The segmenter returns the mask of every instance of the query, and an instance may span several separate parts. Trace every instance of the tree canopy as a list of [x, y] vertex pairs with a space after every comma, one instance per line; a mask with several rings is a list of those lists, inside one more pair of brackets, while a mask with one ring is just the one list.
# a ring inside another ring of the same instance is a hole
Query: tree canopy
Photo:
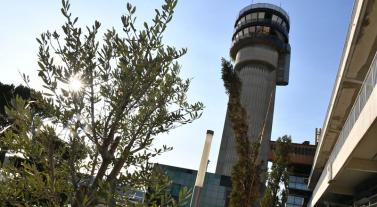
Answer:
[[280, 137], [275, 141], [274, 148], [275, 159], [272, 164], [269, 174], [268, 173], [267, 186], [263, 197], [261, 200], [261, 207], [284, 207], [286, 204], [288, 193], [288, 181], [289, 177], [288, 172], [288, 168], [290, 163], [289, 158], [289, 154], [291, 146], [290, 147], [291, 141], [291, 137], [286, 135], [282, 136], [284, 137]]
[[[38, 73], [43, 82], [43, 95], [32, 102], [45, 109], [45, 115], [38, 114], [30, 105], [30, 100], [16, 97], [5, 111], [12, 123], [1, 135], [2, 144], [12, 153], [25, 159], [20, 168], [10, 165], [2, 167], [1, 172], [4, 179], [0, 181], [0, 204], [11, 206], [26, 205], [63, 206], [69, 203], [75, 206], [94, 206], [98, 204], [118, 205], [127, 189], [144, 189], [156, 182], [151, 182], [153, 165], [150, 159], [172, 149], [169, 147], [155, 148], [153, 144], [156, 137], [182, 125], [190, 123], [199, 118], [204, 107], [200, 102], [190, 104], [186, 96], [191, 80], [179, 77], [180, 67], [177, 60], [186, 53], [186, 49], [177, 49], [163, 43], [163, 34], [172, 19], [177, 0], [166, 0], [161, 9], [157, 9], [151, 25], [145, 22], [140, 30], [135, 24], [136, 7], [127, 3], [127, 13], [120, 18], [123, 26], [121, 34], [113, 28], [106, 31], [100, 41], [98, 33], [101, 25], [98, 21], [84, 29], [77, 26], [78, 18], [71, 15], [69, 1], [63, 0], [61, 11], [66, 20], [62, 28], [62, 34], [56, 31], [43, 33], [37, 40], [39, 44], [38, 61], [39, 68]], [[59, 147], [56, 143], [65, 143]]]
[[16, 87], [12, 84], [4, 84], [0, 82], [0, 125], [1, 127], [5, 127], [9, 122], [6, 115], [5, 111], [5, 107], [7, 106], [9, 107], [11, 103], [11, 100], [18, 96], [22, 97], [24, 99], [30, 99], [30, 96], [31, 92], [29, 88], [22, 85], [20, 85]]

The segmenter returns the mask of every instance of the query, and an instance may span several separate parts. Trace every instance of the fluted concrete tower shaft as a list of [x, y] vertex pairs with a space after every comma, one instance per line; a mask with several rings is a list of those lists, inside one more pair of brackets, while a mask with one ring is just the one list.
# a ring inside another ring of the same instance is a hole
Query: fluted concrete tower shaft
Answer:
[[[267, 166], [268, 147], [271, 136], [271, 131], [273, 116], [276, 85], [287, 85], [289, 76], [290, 52], [290, 48], [288, 36], [289, 28], [289, 18], [286, 12], [281, 8], [271, 4], [263, 4], [259, 3], [248, 6], [241, 10], [236, 22], [230, 52], [230, 56], [235, 62], [235, 68], [242, 82], [241, 95], [241, 102], [247, 113], [249, 128], [249, 137], [252, 142], [261, 141], [261, 146], [260, 157]], [[217, 165], [216, 173], [230, 176], [232, 169], [238, 158], [237, 155], [234, 134], [230, 120], [227, 111]]]

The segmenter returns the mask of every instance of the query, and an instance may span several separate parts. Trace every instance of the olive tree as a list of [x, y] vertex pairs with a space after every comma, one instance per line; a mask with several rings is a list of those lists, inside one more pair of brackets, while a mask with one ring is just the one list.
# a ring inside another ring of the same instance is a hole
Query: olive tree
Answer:
[[[101, 24], [97, 21], [92, 25], [83, 29], [77, 25], [78, 20], [70, 12], [70, 2], [63, 0], [61, 11], [66, 20], [62, 28], [62, 35], [55, 31], [43, 33], [37, 40], [39, 44], [38, 61], [39, 68], [38, 73], [43, 82], [44, 91], [42, 97], [32, 102], [17, 97], [6, 111], [12, 123], [1, 135], [1, 143], [11, 152], [25, 160], [19, 166], [9, 165], [1, 169], [2, 178], [0, 189], [1, 204], [13, 206], [24, 205], [62, 206], [69, 203], [75, 206], [94, 206], [98, 204], [115, 205], [118, 198], [129, 189], [147, 188], [151, 184], [152, 166], [149, 159], [172, 149], [169, 147], [155, 148], [154, 143], [156, 137], [182, 125], [190, 123], [201, 116], [203, 104], [199, 102], [190, 104], [186, 96], [191, 80], [179, 77], [180, 67], [177, 60], [186, 53], [186, 49], [177, 49], [163, 43], [163, 34], [172, 19], [177, 0], [166, 0], [161, 9], [157, 10], [151, 24], [145, 23], [138, 29], [135, 23], [135, 7], [127, 3], [127, 13], [121, 17], [123, 28], [119, 34], [114, 28], [105, 31], [102, 40], [98, 38]], [[29, 104], [36, 104], [44, 107], [45, 115], [40, 117]]]

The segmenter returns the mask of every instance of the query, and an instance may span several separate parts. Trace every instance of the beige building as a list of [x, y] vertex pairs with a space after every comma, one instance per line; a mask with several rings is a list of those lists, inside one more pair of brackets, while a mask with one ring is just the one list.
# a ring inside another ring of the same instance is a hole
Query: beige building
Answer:
[[314, 191], [307, 206], [377, 206], [377, 91], [376, 87], [377, 79], [377, 62], [376, 58], [377, 42], [377, 0], [355, 0], [354, 6], [342, 57], [321, 134], [319, 138], [313, 165], [309, 179], [309, 187]]

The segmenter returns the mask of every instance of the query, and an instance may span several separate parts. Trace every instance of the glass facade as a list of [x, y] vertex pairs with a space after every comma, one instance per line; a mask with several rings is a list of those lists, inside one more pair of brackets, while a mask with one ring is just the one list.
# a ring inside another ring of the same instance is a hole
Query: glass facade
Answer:
[[[211, 173], [206, 173], [203, 187], [200, 193], [200, 206], [211, 207], [226, 207], [228, 203], [228, 200], [231, 189], [231, 184], [230, 177], [226, 176], [219, 175]], [[170, 190], [172, 197], [177, 199], [179, 195], [180, 190], [184, 187], [188, 187], [189, 189], [193, 189], [197, 173], [197, 171], [192, 170], [188, 169], [158, 164], [165, 171], [167, 176], [172, 180], [172, 184]], [[189, 203], [184, 207], [189, 206]]]
[[279, 39], [283, 41], [286, 41], [286, 39], [283, 34], [276, 30], [273, 30], [271, 27], [267, 26], [251, 26], [238, 31], [234, 38], [234, 42], [235, 41], [242, 38], [251, 36], [251, 35], [259, 33], [260, 34], [266, 34], [270, 35], [275, 36]]
[[286, 31], [288, 30], [287, 26], [287, 22], [277, 15], [273, 14], [266, 15], [266, 12], [252, 12], [242, 17], [238, 20], [236, 24], [237, 26], [236, 28], [241, 26], [247, 23], [255, 22], [260, 21], [270, 21], [275, 24], [281, 25]]
[[296, 176], [289, 176], [289, 188], [297, 189], [300, 190], [304, 190], [309, 191], [308, 187], [307, 186], [307, 178]]
[[281, 14], [277, 12], [266, 9], [259, 9], [254, 11], [242, 12], [242, 13], [237, 20], [235, 26], [235, 32], [232, 38], [234, 45], [239, 39], [254, 37], [259, 36], [261, 37], [266, 35], [267, 36], [275, 37], [284, 43], [288, 43], [289, 20]]
[[302, 207], [304, 203], [304, 198], [302, 197], [291, 195], [289, 195], [287, 201], [286, 207]]

